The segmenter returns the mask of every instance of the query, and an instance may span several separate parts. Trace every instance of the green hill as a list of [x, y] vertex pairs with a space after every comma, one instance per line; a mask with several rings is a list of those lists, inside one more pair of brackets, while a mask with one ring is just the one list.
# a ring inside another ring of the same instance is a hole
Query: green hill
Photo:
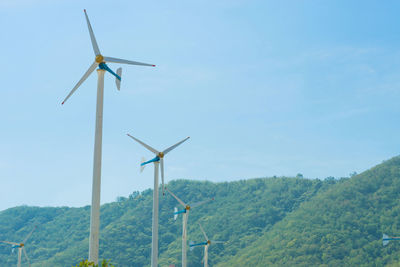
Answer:
[[319, 193], [309, 201], [303, 202], [300, 207], [286, 217], [250, 246], [242, 250], [234, 257], [218, 266], [371, 266], [399, 265], [395, 263], [400, 262], [399, 245], [393, 242], [386, 247], [382, 246], [382, 233], [393, 234], [400, 234], [400, 158], [396, 157], [350, 179], [344, 179], [327, 190]]
[[[184, 200], [190, 202], [200, 201], [206, 198], [215, 197], [215, 201], [192, 210], [189, 220], [188, 238], [201, 241], [202, 237], [197, 224], [200, 220], [209, 236], [215, 239], [227, 240], [226, 244], [213, 247], [210, 251], [210, 265], [230, 259], [242, 249], [250, 245], [303, 202], [313, 197], [326, 183], [315, 180], [288, 178], [271, 178], [269, 179], [255, 179], [226, 183], [199, 182], [180, 180], [169, 183], [168, 188]], [[26, 249], [32, 261], [32, 266], [69, 266], [86, 257], [88, 253], [89, 207], [77, 208], [40, 208], [23, 206], [0, 212], [0, 240], [18, 241], [23, 239], [35, 224], [39, 226], [27, 244]], [[101, 209], [101, 229], [100, 252], [101, 258], [111, 259], [117, 266], [146, 266], [150, 265], [151, 238], [152, 190], [147, 190], [141, 193], [135, 192], [127, 198], [119, 198], [118, 202], [103, 205]], [[180, 262], [181, 252], [181, 220], [173, 221], [172, 210], [178, 203], [170, 196], [160, 197], [160, 249], [160, 266]], [[18, 256], [10, 254], [10, 246], [3, 244], [0, 247], [0, 266], [12, 266], [16, 261]], [[201, 266], [202, 252], [200, 248], [188, 253], [188, 266]]]
[[[393, 242], [382, 248], [381, 233], [400, 234], [400, 158], [396, 157], [361, 174], [351, 178], [339, 179], [313, 180], [297, 178], [272, 178], [252, 179], [226, 183], [218, 183], [177, 180], [169, 183], [167, 187], [185, 201], [194, 202], [215, 196], [215, 201], [194, 209], [190, 213], [188, 229], [188, 240], [203, 241], [197, 222], [201, 222], [210, 239], [226, 240], [226, 244], [212, 244], [209, 251], [209, 266], [324, 266], [381, 266], [399, 262], [399, 244]], [[26, 246], [33, 267], [60, 266], [70, 266], [87, 257], [90, 207], [76, 208], [44, 208], [21, 206], [0, 212], [0, 240], [21, 241], [35, 225], [39, 225]], [[120, 197], [116, 202], [103, 205], [101, 210], [100, 258], [111, 259], [116, 266], [150, 266], [151, 239], [152, 189], [140, 192], [133, 192], [128, 198]], [[179, 265], [181, 254], [181, 219], [173, 220], [172, 212], [177, 203], [170, 195], [160, 196], [159, 266]], [[0, 266], [14, 266], [18, 258], [6, 244], [0, 244]], [[188, 266], [202, 266], [203, 249], [197, 248], [188, 254]]]

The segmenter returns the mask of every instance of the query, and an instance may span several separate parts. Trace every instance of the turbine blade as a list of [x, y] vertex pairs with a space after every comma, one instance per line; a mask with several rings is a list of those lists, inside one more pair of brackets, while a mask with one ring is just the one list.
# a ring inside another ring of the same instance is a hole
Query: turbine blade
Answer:
[[199, 224], [200, 228], [207, 242], [209, 240], [207, 236], [200, 223]]
[[97, 67], [97, 63], [95, 61], [89, 68], [83, 76], [78, 82], [75, 86], [67, 96], [62, 103], [63, 105], [68, 99], [77, 89], [90, 75], [96, 68]]
[[161, 170], [162, 186], [162, 192], [163, 196], [165, 195], [165, 191], [164, 180], [164, 161], [162, 157], [160, 160]]
[[173, 193], [167, 188], [164, 188], [180, 203], [180, 204], [185, 207], [186, 207], [186, 204]]
[[155, 65], [153, 64], [144, 63], [140, 62], [126, 60], [117, 58], [109, 57], [104, 57], [105, 62], [117, 63], [126, 64], [134, 65], [147, 66], [155, 67]]
[[101, 54], [97, 44], [97, 42], [94, 35], [93, 30], [90, 23], [88, 16], [86, 12], [86, 9], [84, 9], [84, 11], [88, 27], [91, 40], [91, 41], [93, 48], [94, 52], [96, 56]]
[[214, 200], [214, 198], [210, 198], [212, 199], [208, 199], [203, 201], [197, 202], [191, 205], [189, 205], [193, 208], [200, 206]]
[[129, 134], [126, 134], [130, 137], [142, 145], [149, 150], [157, 155], [160, 153], [155, 149], [148, 145], [138, 139], [134, 137]]
[[168, 148], [163, 151], [164, 155], [166, 154], [178, 146], [184, 142], [191, 137], [188, 137], [183, 140], [172, 146]]
[[28, 261], [29, 267], [31, 266], [30, 263], [29, 257], [28, 257], [24, 246], [22, 249], [24, 253], [24, 255], [27, 261]]
[[26, 243], [29, 238], [30, 238], [32, 234], [35, 230], [37, 227], [38, 226], [34, 226], [34, 228], [27, 236], [23, 241], [22, 243]]
[[0, 241], [0, 242], [12, 245], [19, 245], [21, 244], [13, 242], [5, 241]]

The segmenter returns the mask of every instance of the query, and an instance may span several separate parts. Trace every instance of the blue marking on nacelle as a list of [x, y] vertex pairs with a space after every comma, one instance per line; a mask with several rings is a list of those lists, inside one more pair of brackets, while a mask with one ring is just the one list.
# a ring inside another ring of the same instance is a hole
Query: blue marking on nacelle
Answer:
[[115, 73], [103, 62], [104, 63], [100, 63], [99, 66], [99, 68], [105, 70], [109, 72], [113, 75], [119, 80], [121, 81], [121, 77]]
[[149, 163], [156, 162], [160, 161], [160, 159], [157, 155], [156, 157], [148, 161], [141, 163], [141, 166], [145, 165]]
[[209, 244], [206, 242], [201, 242], [203, 243], [192, 244], [188, 245], [191, 247], [205, 245]]
[[383, 241], [399, 240], [400, 240], [400, 238], [394, 237], [390, 237], [388, 238], [383, 238]]
[[176, 214], [186, 213], [186, 209], [181, 210], [173, 213]]

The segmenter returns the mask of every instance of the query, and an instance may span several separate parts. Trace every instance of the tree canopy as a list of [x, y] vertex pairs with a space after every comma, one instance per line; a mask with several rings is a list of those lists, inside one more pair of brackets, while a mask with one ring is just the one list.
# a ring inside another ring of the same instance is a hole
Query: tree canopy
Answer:
[[[241, 180], [233, 182], [215, 183], [204, 181], [174, 180], [167, 187], [185, 202], [192, 203], [212, 197], [216, 200], [191, 210], [188, 223], [188, 240], [203, 241], [204, 237], [198, 227], [200, 221], [210, 239], [225, 240], [225, 244], [212, 244], [209, 249], [209, 266], [334, 266], [384, 266], [399, 262], [399, 244], [393, 242], [382, 248], [382, 234], [400, 234], [400, 157], [395, 157], [361, 174], [354, 175], [350, 178], [318, 180], [314, 179], [278, 177]], [[38, 226], [25, 248], [31, 260], [32, 267], [61, 266], [74, 266], [88, 255], [89, 220], [90, 207], [75, 208], [61, 207], [36, 207], [20, 206], [0, 212], [0, 240], [20, 242], [34, 226]], [[116, 202], [101, 206], [100, 258], [109, 259], [116, 266], [150, 266], [151, 240], [152, 189], [141, 192], [134, 191], [130, 196], [118, 198]], [[179, 205], [171, 195], [160, 196], [159, 261], [160, 266], [179, 265], [181, 258], [181, 239], [182, 221], [173, 221], [173, 208]], [[11, 254], [11, 246], [0, 243], [0, 266], [11, 266], [17, 263], [17, 254]], [[202, 266], [203, 249], [197, 248], [188, 253], [188, 266]]]

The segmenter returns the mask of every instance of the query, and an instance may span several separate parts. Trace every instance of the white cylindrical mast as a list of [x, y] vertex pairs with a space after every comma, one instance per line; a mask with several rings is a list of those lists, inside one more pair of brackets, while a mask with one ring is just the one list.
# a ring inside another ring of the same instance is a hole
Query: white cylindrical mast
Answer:
[[209, 244], [205, 245], [204, 254], [204, 267], [208, 267], [208, 245]]
[[99, 244], [100, 215], [100, 202], [101, 180], [101, 171], [102, 149], [103, 104], [104, 88], [104, 78], [105, 70], [101, 69], [97, 69], [98, 76], [97, 93], [96, 116], [95, 136], [94, 153], [93, 171], [92, 192], [92, 202], [91, 209], [90, 226], [89, 249], [89, 261], [98, 264]]
[[186, 210], [186, 214], [185, 212], [182, 217], [183, 217], [183, 221], [182, 238], [182, 267], [186, 267], [187, 265], [187, 258], [186, 260], [187, 253], [186, 249], [187, 239], [187, 221], [189, 210]]
[[153, 207], [152, 228], [152, 255], [151, 266], [154, 267], [158, 267], [158, 222], [159, 200], [159, 192], [158, 188], [159, 182], [159, 161], [155, 161], [154, 164], [154, 180], [153, 201]]
[[21, 267], [21, 261], [22, 251], [22, 247], [19, 247], [18, 250], [18, 260], [17, 267]]

